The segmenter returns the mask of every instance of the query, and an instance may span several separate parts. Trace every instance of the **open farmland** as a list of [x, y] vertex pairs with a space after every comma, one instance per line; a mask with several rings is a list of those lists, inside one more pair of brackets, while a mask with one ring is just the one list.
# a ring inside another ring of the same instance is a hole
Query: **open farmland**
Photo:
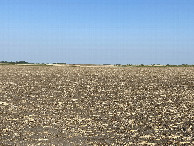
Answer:
[[44, 66], [28, 66], [4, 65], [0, 67], [0, 144], [7, 145], [82, 145], [90, 144], [107, 145], [167, 145], [173, 144], [182, 145], [192, 145], [193, 139], [194, 107], [194, 67], [88, 67]]

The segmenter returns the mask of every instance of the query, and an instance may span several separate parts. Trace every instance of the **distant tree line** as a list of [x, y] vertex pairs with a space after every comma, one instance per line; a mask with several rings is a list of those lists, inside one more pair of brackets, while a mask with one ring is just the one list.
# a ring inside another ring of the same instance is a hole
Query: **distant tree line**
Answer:
[[[133, 66], [136, 67], [149, 67], [151, 66], [156, 67], [160, 66], [163, 67], [161, 66], [166, 67], [194, 67], [194, 65], [185, 64], [177, 65], [166, 64], [166, 65], [155, 64], [147, 65], [141, 64], [137, 65], [129, 64], [124, 65], [120, 64], [114, 64], [114, 66], [123, 67]], [[31, 63], [24, 61], [14, 61], [16, 62], [10, 61], [0, 61], [1, 64], [42, 64], [46, 65], [46, 63]], [[67, 64], [65, 63], [52, 63], [55, 64]], [[110, 64], [102, 64], [105, 65], [112, 65]], [[75, 65], [77, 64], [72, 64]], [[49, 64], [48, 62], [47, 64]], [[94, 63], [93, 65], [95, 65]]]
[[0, 61], [0, 63], [13, 64], [30, 64], [28, 62], [24, 61], [15, 61], [17, 62], [9, 61]]
[[177, 65], [166, 64], [166, 65], [155, 64], [147, 65], [141, 64], [137, 65], [129, 64], [124, 65], [118, 64], [114, 64], [114, 66], [123, 67], [133, 66], [134, 67], [160, 67], [158, 66], [165, 67], [194, 67], [194, 65], [185, 64]]
[[55, 64], [67, 64], [65, 63], [52, 63]]
[[[9, 64], [50, 64], [48, 63], [31, 63], [24, 61], [14, 61], [16, 62], [12, 61], [0, 61], [0, 63]], [[55, 64], [67, 64], [65, 63], [52, 63]]]
[[168, 64], [165, 66], [173, 67], [177, 67], [175, 66], [180, 67], [190, 67], [190, 66], [194, 67], [194, 65], [185, 64], [179, 65], [172, 65]]

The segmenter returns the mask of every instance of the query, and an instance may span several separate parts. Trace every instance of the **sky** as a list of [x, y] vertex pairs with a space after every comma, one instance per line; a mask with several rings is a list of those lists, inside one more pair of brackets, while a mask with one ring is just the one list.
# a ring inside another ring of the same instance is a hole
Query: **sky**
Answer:
[[39, 63], [44, 63], [65, 62], [69, 64], [158, 64], [194, 64], [194, 0], [0, 0], [0, 61], [25, 61]]

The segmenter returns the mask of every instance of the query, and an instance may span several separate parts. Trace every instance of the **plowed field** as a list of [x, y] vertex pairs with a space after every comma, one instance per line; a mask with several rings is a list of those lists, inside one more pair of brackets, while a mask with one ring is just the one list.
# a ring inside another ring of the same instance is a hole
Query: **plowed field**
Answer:
[[171, 145], [193, 145], [194, 102], [194, 67], [88, 67], [26, 66], [4, 65], [0, 67], [0, 145], [95, 145]]

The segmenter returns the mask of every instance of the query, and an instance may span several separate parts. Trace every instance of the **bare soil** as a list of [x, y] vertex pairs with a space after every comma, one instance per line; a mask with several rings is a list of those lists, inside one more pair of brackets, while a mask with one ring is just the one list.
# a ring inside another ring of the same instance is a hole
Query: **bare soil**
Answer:
[[194, 145], [193, 141], [194, 105], [194, 67], [111, 67], [88, 67], [48, 66], [24, 66], [4, 65], [0, 67], [0, 145], [95, 145], [190, 145]]

